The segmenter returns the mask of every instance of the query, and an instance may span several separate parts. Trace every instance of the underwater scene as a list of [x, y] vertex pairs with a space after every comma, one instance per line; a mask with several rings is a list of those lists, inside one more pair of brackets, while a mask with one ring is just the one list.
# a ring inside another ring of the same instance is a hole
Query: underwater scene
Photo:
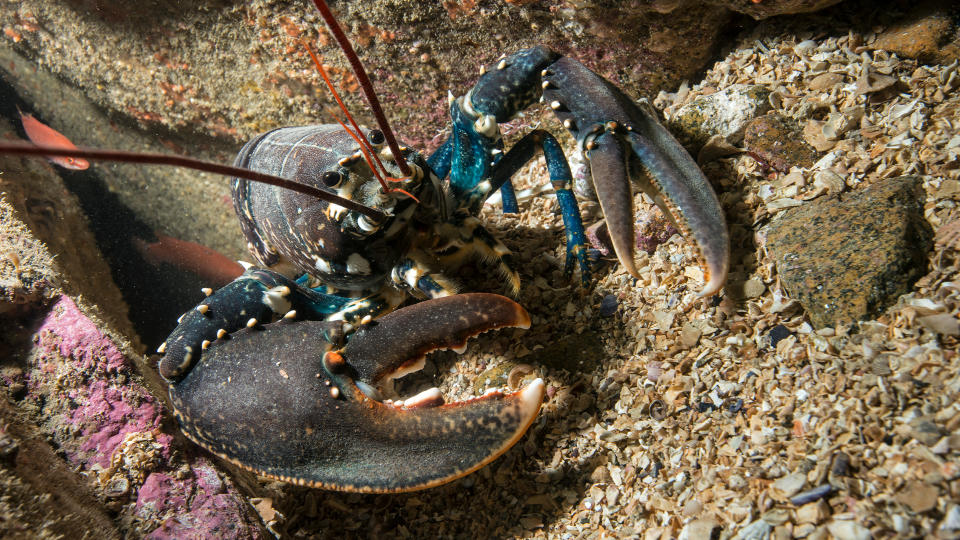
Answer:
[[6, 538], [434, 538], [850, 539], [960, 536], [960, 22], [960, 11], [951, 1], [767, 0], [439, 0], [434, 2], [287, 0], [21, 0], [0, 5], [0, 534]]

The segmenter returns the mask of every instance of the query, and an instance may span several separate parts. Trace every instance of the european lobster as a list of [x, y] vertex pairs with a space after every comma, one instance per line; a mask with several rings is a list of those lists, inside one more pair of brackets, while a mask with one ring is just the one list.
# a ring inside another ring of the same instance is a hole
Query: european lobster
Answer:
[[[510, 266], [509, 251], [485, 229], [477, 217], [481, 205], [494, 192], [501, 189], [505, 213], [518, 211], [509, 177], [542, 150], [566, 228], [567, 272], [578, 266], [585, 284], [590, 277], [583, 227], [567, 161], [557, 140], [545, 130], [532, 131], [506, 152], [498, 127], [542, 96], [576, 139], [587, 160], [616, 254], [629, 273], [635, 275], [631, 178], [641, 183], [685, 235], [694, 239], [709, 278], [701, 296], [717, 292], [725, 279], [729, 250], [726, 226], [717, 198], [693, 160], [660, 123], [608, 81], [583, 66], [544, 47], [532, 47], [502, 59], [463, 96], [450, 99], [451, 136], [429, 157], [398, 145], [356, 54], [323, 0], [313, 0], [352, 65], [377, 120], [379, 130], [330, 125], [283, 128], [261, 135], [246, 145], [237, 158], [234, 183], [234, 205], [253, 256], [266, 268], [252, 268], [185, 314], [161, 348], [160, 372], [169, 382], [175, 411], [185, 432], [200, 445], [250, 469], [287, 480], [335, 489], [362, 491], [416, 490], [449, 481], [488, 462], [519, 438], [537, 412], [543, 395], [542, 383], [534, 383], [510, 397], [497, 394], [445, 407], [436, 392], [408, 400], [410, 407], [383, 405], [374, 384], [408, 370], [429, 349], [462, 345], [463, 338], [494, 327], [530, 324], [521, 308], [503, 297], [459, 295], [442, 273], [473, 253], [493, 259], [514, 289], [520, 279]], [[384, 422], [424, 428], [389, 448], [366, 452], [396, 430]], [[98, 158], [110, 153], [37, 148], [20, 153]], [[427, 460], [414, 479], [401, 470], [409, 459]], [[389, 314], [410, 294], [433, 299]], [[256, 430], [266, 420], [282, 429], [266, 436]], [[476, 447], [454, 441], [449, 434], [485, 441]], [[651, 172], [652, 182], [643, 184], [640, 168]], [[280, 461], [266, 464], [262, 457], [276, 452]], [[285, 397], [284, 407], [270, 406], [279, 394]], [[467, 424], [457, 429], [440, 429], [460, 420]], [[159, 162], [186, 164], [182, 157]], [[425, 316], [437, 322], [424, 328]]]

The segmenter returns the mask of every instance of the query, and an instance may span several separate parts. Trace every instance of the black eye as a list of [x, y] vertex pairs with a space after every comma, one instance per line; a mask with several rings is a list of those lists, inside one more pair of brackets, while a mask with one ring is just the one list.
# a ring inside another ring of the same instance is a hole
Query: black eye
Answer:
[[368, 139], [372, 145], [379, 145], [385, 143], [385, 138], [383, 133], [379, 130], [373, 129], [368, 132]]
[[331, 188], [336, 188], [341, 184], [343, 180], [343, 176], [340, 172], [334, 171], [326, 171], [322, 176], [321, 180], [324, 185]]

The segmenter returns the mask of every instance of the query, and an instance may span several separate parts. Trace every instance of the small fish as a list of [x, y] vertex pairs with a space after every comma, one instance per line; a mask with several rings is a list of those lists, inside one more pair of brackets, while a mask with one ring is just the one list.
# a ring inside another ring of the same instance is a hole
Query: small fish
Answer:
[[166, 263], [196, 274], [202, 279], [208, 281], [214, 286], [221, 286], [227, 284], [244, 272], [244, 268], [239, 263], [212, 249], [197, 243], [158, 234], [155, 242], [147, 242], [138, 238], [133, 239], [136, 249], [147, 261], [154, 265]]
[[[18, 109], [20, 115], [23, 128], [30, 140], [37, 145], [68, 149], [78, 149], [75, 145], [66, 137], [52, 128], [42, 123], [29, 114], [24, 113]], [[50, 161], [64, 168], [78, 170], [84, 170], [89, 167], [89, 163], [86, 159], [58, 156], [46, 156]]]

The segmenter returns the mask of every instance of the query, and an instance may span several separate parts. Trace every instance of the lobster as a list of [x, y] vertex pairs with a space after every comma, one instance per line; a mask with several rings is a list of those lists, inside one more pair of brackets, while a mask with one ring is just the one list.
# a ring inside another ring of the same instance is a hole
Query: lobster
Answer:
[[[355, 52], [323, 0], [313, 0], [351, 64], [377, 121], [378, 129], [362, 130], [347, 113], [353, 129], [343, 124], [279, 128], [245, 144], [233, 167], [203, 166], [206, 170], [234, 175], [233, 202], [249, 247], [259, 264], [216, 292], [205, 290], [207, 298], [185, 314], [160, 349], [159, 371], [169, 382], [173, 407], [185, 433], [198, 444], [244, 467], [288, 481], [348, 491], [407, 491], [441, 484], [483, 465], [517, 441], [532, 421], [543, 397], [542, 383], [534, 382], [510, 397], [496, 392], [483, 398], [446, 406], [435, 390], [405, 401], [402, 408], [383, 403], [377, 384], [415, 369], [426, 351], [447, 347], [462, 349], [464, 337], [497, 327], [530, 325], [521, 307], [501, 296], [460, 295], [443, 272], [475, 254], [493, 260], [514, 292], [520, 283], [506, 247], [484, 228], [477, 216], [483, 202], [499, 189], [505, 213], [519, 210], [509, 179], [539, 151], [543, 153], [565, 226], [567, 274], [578, 267], [584, 284], [591, 279], [585, 236], [568, 163], [557, 138], [545, 130], [532, 130], [507, 151], [498, 127], [540, 98], [548, 102], [585, 156], [618, 260], [635, 277], [631, 179], [649, 193], [684, 234], [694, 240], [708, 278], [701, 295], [716, 293], [724, 282], [729, 255], [727, 230], [718, 199], [690, 156], [658, 121], [608, 81], [577, 62], [540, 45], [503, 58], [463, 96], [449, 99], [450, 137], [429, 157], [398, 144]], [[121, 158], [116, 152], [35, 148], [16, 152], [91, 158]], [[136, 160], [202, 167], [184, 158], [138, 156]], [[399, 432], [392, 426], [410, 426], [409, 436], [386, 448], [379, 445]], [[414, 479], [401, 465], [422, 459]], [[427, 301], [394, 311], [410, 295]], [[257, 429], [268, 420], [281, 429], [266, 435]], [[321, 63], [309, 52], [326, 80]], [[639, 169], [652, 173], [645, 182]]]

